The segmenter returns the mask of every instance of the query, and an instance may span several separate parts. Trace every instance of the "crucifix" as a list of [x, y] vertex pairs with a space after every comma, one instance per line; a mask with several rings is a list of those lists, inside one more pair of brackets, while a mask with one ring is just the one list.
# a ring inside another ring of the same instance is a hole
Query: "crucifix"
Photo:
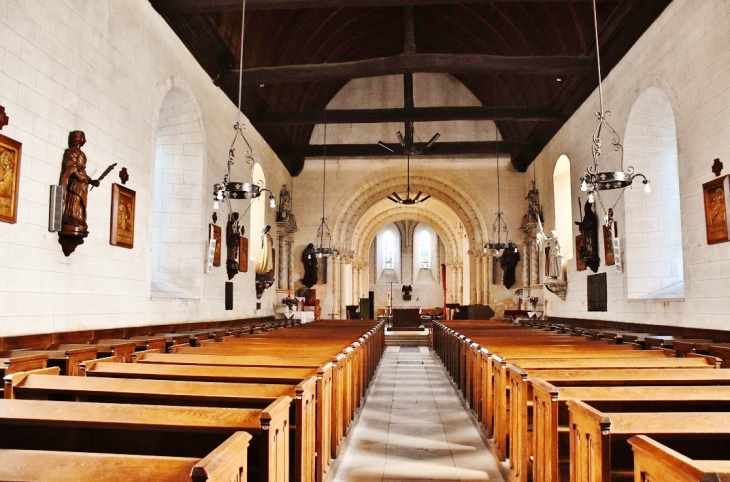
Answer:
[[0, 130], [9, 123], [9, 118], [5, 113], [5, 108], [2, 106], [0, 106]]

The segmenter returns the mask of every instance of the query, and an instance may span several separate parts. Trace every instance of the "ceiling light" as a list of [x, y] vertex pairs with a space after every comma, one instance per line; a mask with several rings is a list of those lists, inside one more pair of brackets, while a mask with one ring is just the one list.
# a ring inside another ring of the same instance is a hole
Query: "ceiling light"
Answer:
[[[634, 172], [634, 168], [629, 166], [624, 170], [623, 163], [623, 148], [619, 135], [610, 125], [607, 121], [610, 111], [605, 111], [603, 103], [601, 71], [597, 16], [596, 9], [596, 1], [593, 0], [594, 25], [595, 33], [597, 65], [599, 83], [598, 87], [600, 108], [596, 113], [599, 122], [593, 134], [593, 141], [592, 154], [593, 160], [581, 178], [581, 190], [589, 193], [589, 202], [594, 202], [596, 196], [601, 203], [600, 191], [607, 190], [623, 189], [631, 185], [635, 178], [641, 177], [646, 192], [650, 192], [649, 181], [644, 174]], [[602, 152], [601, 132], [605, 126], [612, 138], [611, 142], [614, 151], [620, 151], [621, 171], [600, 171], [598, 160]]]

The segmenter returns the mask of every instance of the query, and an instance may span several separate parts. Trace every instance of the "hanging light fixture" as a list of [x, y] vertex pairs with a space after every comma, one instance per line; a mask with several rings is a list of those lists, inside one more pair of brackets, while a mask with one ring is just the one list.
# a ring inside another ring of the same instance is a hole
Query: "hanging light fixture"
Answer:
[[[581, 176], [581, 190], [588, 193], [588, 199], [592, 204], [597, 196], [600, 200], [600, 191], [607, 190], [622, 189], [632, 185], [635, 178], [640, 177], [647, 193], [651, 192], [650, 182], [644, 174], [634, 172], [634, 168], [629, 166], [624, 170], [623, 163], [623, 148], [619, 135], [610, 125], [607, 121], [610, 111], [605, 111], [603, 103], [601, 67], [597, 17], [596, 0], [593, 0], [593, 7], [598, 75], [598, 86], [600, 110], [595, 113], [599, 122], [594, 132], [592, 152], [593, 162], [587, 167], [587, 171]], [[620, 151], [621, 171], [600, 171], [598, 159], [601, 155], [602, 147], [601, 134], [604, 126], [609, 132], [614, 151]]]
[[241, 118], [242, 77], [243, 71], [242, 67], [243, 57], [244, 23], [245, 15], [245, 0], [242, 0], [242, 15], [240, 45], [239, 72], [238, 103], [238, 120], [234, 126], [235, 133], [234, 138], [229, 149], [229, 155], [227, 163], [227, 171], [223, 178], [222, 182], [215, 184], [213, 189], [214, 201], [213, 207], [216, 211], [219, 207], [221, 201], [225, 201], [228, 207], [229, 214], [232, 210], [230, 199], [251, 199], [260, 197], [264, 191], [269, 191], [269, 205], [272, 209], [276, 207], [276, 201], [272, 191], [268, 188], [262, 187], [262, 180], [255, 183], [231, 181], [231, 168], [234, 163], [235, 155], [235, 143], [240, 135], [249, 150], [245, 154], [246, 162], [251, 165], [254, 161], [252, 154], [252, 148], [243, 133], [243, 126]]
[[408, 161], [408, 177], [406, 199], [402, 198], [398, 193], [394, 191], [391, 195], [388, 196], [388, 199], [396, 203], [406, 205], [412, 205], [423, 202], [429, 199], [432, 196], [427, 195], [421, 198], [423, 192], [419, 191], [416, 195], [415, 198], [411, 199], [410, 182], [410, 153], [407, 157]]
[[[491, 238], [484, 247], [484, 252], [486, 253], [491, 252], [495, 257], [499, 257], [502, 254], [503, 250], [512, 249], [517, 251], [517, 246], [509, 239], [508, 228], [504, 218], [504, 214], [501, 210], [500, 179], [499, 172], [499, 156], [497, 153], [497, 178], [498, 210], [495, 220], [492, 227], [492, 234]], [[502, 234], [503, 230], [505, 235], [505, 241], [502, 241]], [[495, 138], [496, 136], [496, 123], [495, 125]]]
[[326, 258], [330, 256], [339, 254], [339, 250], [332, 246], [332, 238], [331, 233], [326, 221], [325, 214], [326, 171], [327, 126], [326, 110], [325, 108], [323, 146], [323, 157], [322, 208], [322, 215], [320, 224], [317, 232], [315, 245], [311, 253], [318, 258]]
[[[414, 131], [412, 124], [410, 125], [410, 137], [408, 141], [399, 130], [396, 135], [401, 148], [395, 147], [400, 151], [407, 156], [407, 190], [405, 199], [401, 197], [395, 190], [387, 199], [399, 204], [412, 205], [423, 202], [431, 197], [429, 194], [421, 198], [422, 191], [418, 192], [415, 198], [411, 199], [410, 190], [410, 157], [413, 155], [418, 155], [431, 148], [440, 137], [440, 133], [435, 133], [427, 143], [416, 143], [412, 142]], [[396, 149], [378, 140], [378, 145], [392, 153], [396, 153]]]

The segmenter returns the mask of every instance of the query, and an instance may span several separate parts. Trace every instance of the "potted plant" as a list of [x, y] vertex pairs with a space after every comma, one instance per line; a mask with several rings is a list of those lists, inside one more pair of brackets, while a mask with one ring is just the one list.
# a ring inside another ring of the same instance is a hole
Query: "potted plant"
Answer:
[[294, 295], [295, 293], [296, 298], [300, 303], [300, 311], [304, 305], [306, 300], [310, 293], [310, 289], [305, 285], [299, 282], [298, 281], [295, 285]]
[[286, 306], [285, 317], [290, 318], [297, 309], [299, 303], [298, 299], [288, 296], [282, 299], [282, 303]]
[[412, 290], [412, 286], [410, 285], [403, 285], [402, 290], [402, 297], [404, 301], [410, 301], [412, 296], [411, 294]]

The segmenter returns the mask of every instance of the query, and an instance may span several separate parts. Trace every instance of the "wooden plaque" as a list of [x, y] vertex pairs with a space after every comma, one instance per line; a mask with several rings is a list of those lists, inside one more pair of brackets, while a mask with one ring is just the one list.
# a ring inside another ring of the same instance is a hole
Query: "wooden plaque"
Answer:
[[707, 239], [707, 244], [714, 244], [724, 242], [730, 240], [730, 226], [728, 218], [728, 213], [730, 210], [730, 180], [728, 174], [703, 184], [703, 194], [704, 202]]
[[136, 192], [119, 184], [113, 183], [112, 188], [111, 215], [110, 232], [110, 244], [127, 248], [133, 248], [134, 240], [135, 214]]
[[0, 135], [0, 221], [15, 223], [17, 222], [18, 196], [20, 173], [20, 168], [22, 144], [5, 136]]
[[576, 267], [577, 271], [586, 271], [586, 263], [584, 257], [583, 259], [585, 249], [583, 237], [584, 235], [580, 234], [575, 237], [575, 250], [574, 257], [576, 261]]
[[598, 273], [600, 274], [590, 275], [587, 278], [587, 311], [592, 312], [607, 312], [607, 277], [606, 273]]
[[219, 267], [221, 264], [221, 254], [222, 234], [221, 227], [214, 224], [209, 224], [209, 240], [213, 238], [216, 242], [213, 263], [213, 267]]
[[248, 270], [249, 259], [248, 256], [248, 240], [245, 236], [241, 236], [239, 242], [239, 272], [247, 272]]

